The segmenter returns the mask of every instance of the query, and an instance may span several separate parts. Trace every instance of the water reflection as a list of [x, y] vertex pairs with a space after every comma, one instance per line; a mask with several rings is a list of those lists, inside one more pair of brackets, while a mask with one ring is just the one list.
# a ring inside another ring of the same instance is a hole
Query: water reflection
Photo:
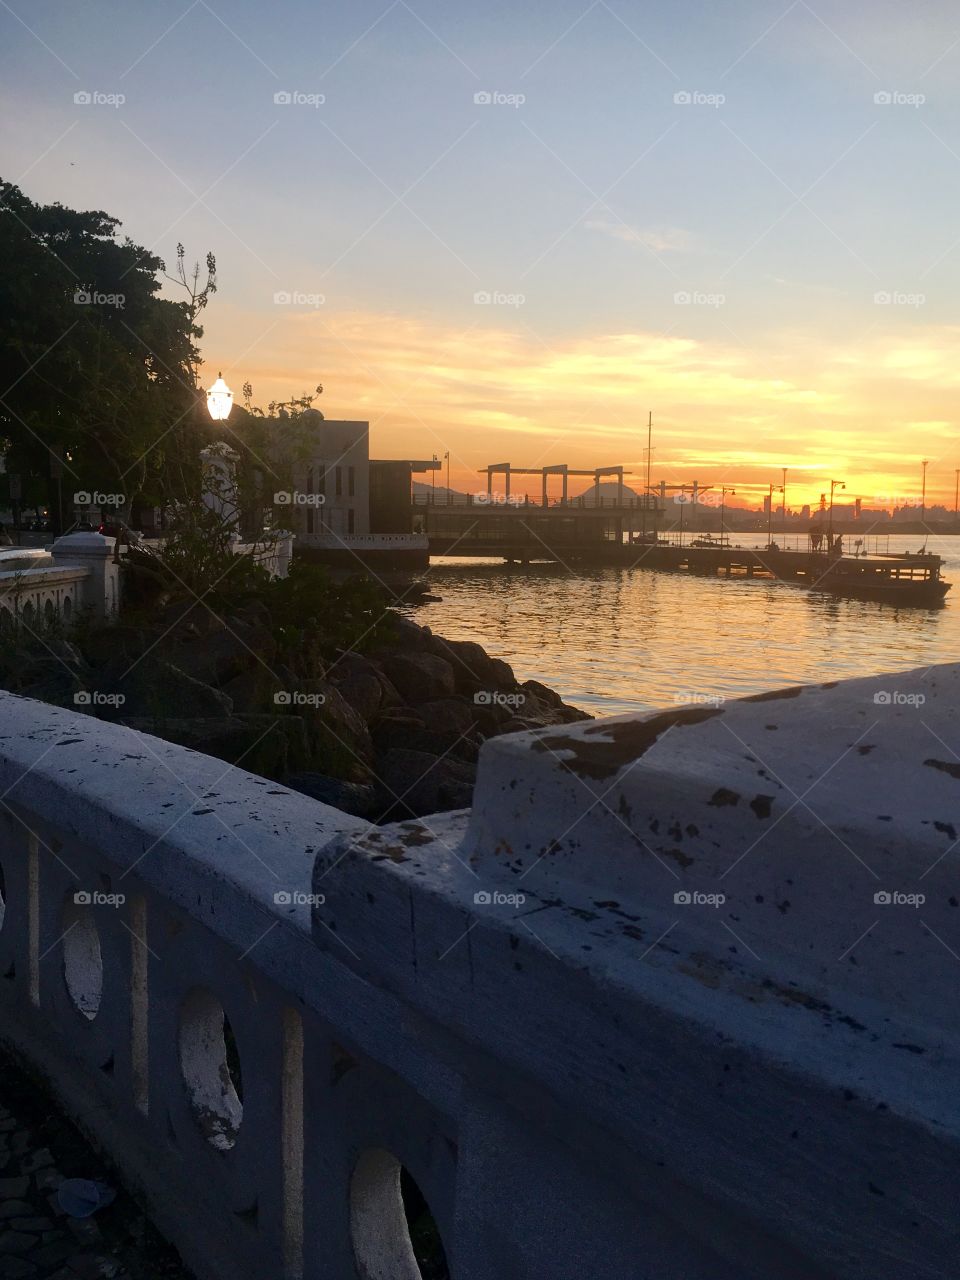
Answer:
[[[755, 580], [730, 582], [636, 569], [605, 568], [574, 573], [560, 565], [533, 565], [523, 569], [489, 561], [435, 560], [428, 581], [442, 600], [414, 610], [417, 620], [452, 638], [472, 638], [511, 663], [520, 679], [538, 678], [558, 689], [566, 699], [598, 715], [670, 705], [678, 698], [734, 697], [781, 685], [822, 681], [955, 660], [960, 649], [957, 599], [938, 610], [894, 609], [886, 605], [813, 593], [795, 586]], [[960, 547], [945, 537], [929, 548], [945, 557], [945, 576], [957, 584], [951, 594], [960, 593]], [[891, 549], [915, 549], [918, 539], [891, 539]]]

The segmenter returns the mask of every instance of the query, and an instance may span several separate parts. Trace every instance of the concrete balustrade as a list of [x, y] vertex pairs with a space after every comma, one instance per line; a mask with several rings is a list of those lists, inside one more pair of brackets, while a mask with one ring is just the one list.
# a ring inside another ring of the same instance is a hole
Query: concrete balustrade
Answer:
[[116, 616], [120, 607], [119, 565], [114, 562], [114, 541], [95, 532], [79, 532], [58, 538], [49, 551], [22, 549], [0, 551], [0, 629], [10, 629], [20, 624], [31, 629], [56, 622], [68, 625], [83, 613], [98, 620], [108, 620]]
[[955, 865], [960, 783], [955, 722], [960, 665], [913, 673], [515, 735], [485, 745], [473, 810], [378, 829], [205, 756], [73, 713], [0, 693], [0, 853], [4, 906], [0, 930], [0, 1036], [49, 1080], [66, 1107], [107, 1150], [199, 1277], [418, 1280], [400, 1192], [404, 1169], [429, 1203], [455, 1280], [771, 1280], [954, 1277], [958, 1146], [956, 989], [960, 926]]

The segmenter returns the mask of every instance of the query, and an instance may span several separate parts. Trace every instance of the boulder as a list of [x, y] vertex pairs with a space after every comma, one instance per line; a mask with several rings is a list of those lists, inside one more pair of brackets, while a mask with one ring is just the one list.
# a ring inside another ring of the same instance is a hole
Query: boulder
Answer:
[[404, 812], [417, 816], [453, 809], [468, 807], [471, 802], [476, 773], [475, 766], [448, 757], [440, 760], [430, 753], [406, 749], [394, 749], [387, 752], [379, 763], [378, 777], [383, 787], [387, 816], [393, 818]]
[[402, 697], [414, 705], [453, 695], [455, 688], [454, 670], [448, 660], [426, 652], [393, 654], [384, 660], [383, 667], [386, 674]]
[[488, 691], [513, 688], [516, 683], [512, 670], [507, 663], [489, 656], [480, 644], [472, 641], [454, 641], [432, 636], [429, 652], [448, 661], [454, 671], [456, 692], [471, 694], [478, 691]]
[[440, 734], [457, 736], [470, 733], [479, 723], [478, 707], [462, 698], [445, 698], [423, 703], [416, 707], [416, 711], [428, 730]]
[[381, 807], [376, 788], [371, 785], [350, 782], [313, 772], [301, 772], [288, 775], [284, 780], [284, 785], [355, 816], [373, 820]]
[[380, 708], [383, 697], [383, 687], [379, 678], [372, 669], [351, 671], [343, 678], [335, 681], [335, 685], [341, 695], [363, 720], [368, 722], [374, 718]]

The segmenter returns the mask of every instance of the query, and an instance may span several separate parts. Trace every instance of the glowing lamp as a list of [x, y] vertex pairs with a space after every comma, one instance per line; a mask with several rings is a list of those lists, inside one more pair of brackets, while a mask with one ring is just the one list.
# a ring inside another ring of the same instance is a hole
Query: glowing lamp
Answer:
[[207, 394], [207, 406], [212, 419], [216, 421], [225, 421], [229, 416], [233, 401], [233, 394], [223, 379], [221, 373]]

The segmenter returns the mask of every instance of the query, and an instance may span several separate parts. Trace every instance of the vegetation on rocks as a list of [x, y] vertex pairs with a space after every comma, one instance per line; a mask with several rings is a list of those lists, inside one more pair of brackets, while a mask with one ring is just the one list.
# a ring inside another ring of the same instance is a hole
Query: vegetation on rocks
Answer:
[[21, 626], [0, 638], [0, 685], [12, 691], [78, 710], [197, 749], [374, 821], [469, 806], [480, 744], [497, 734], [585, 717], [535, 680], [519, 684], [508, 664], [487, 654], [478, 643], [443, 639], [392, 609], [385, 591], [365, 577], [334, 583], [323, 570], [294, 559], [288, 578], [273, 580], [249, 557], [215, 546], [213, 529], [204, 555], [196, 559], [189, 587], [181, 576], [187, 559], [174, 538], [160, 553], [134, 548], [123, 559], [125, 606], [120, 622], [101, 626], [82, 620], [68, 631]]

